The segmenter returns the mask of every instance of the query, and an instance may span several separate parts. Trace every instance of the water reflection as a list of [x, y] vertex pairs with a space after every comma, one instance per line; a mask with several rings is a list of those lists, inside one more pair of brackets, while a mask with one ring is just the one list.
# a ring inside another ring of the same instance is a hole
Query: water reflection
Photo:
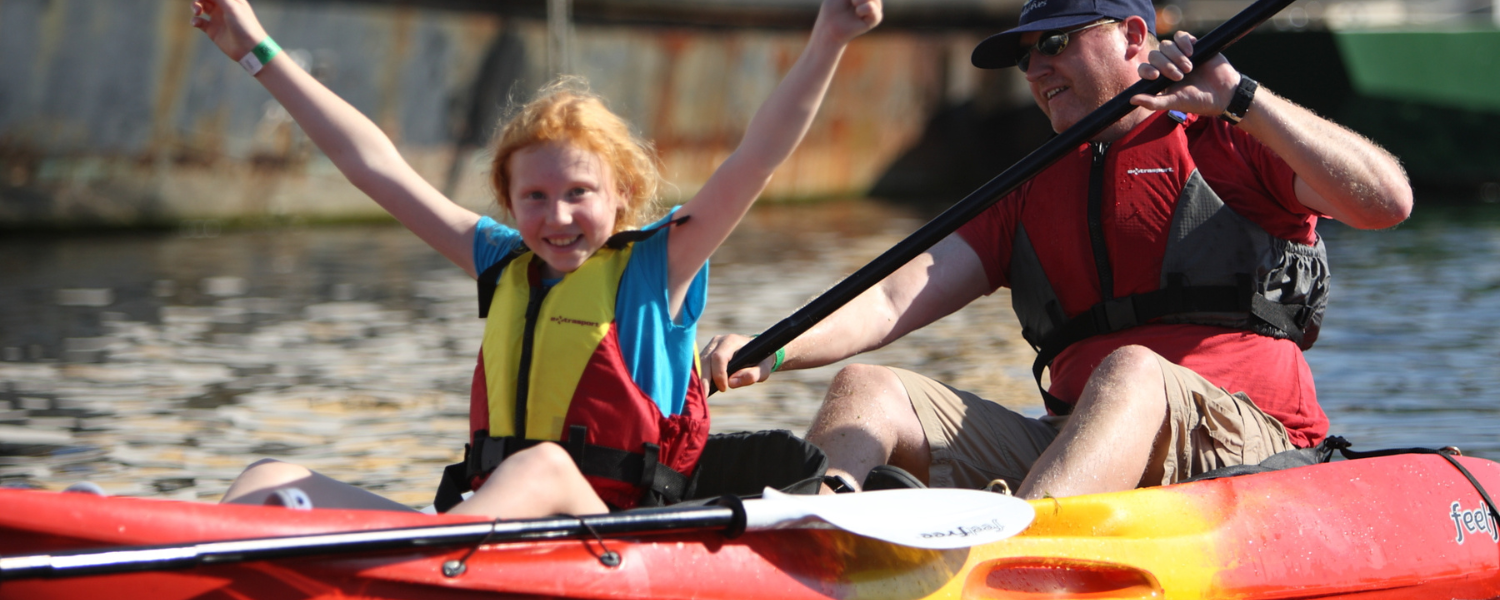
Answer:
[[[6, 237], [0, 240], [0, 417], [0, 483], [58, 488], [87, 479], [115, 494], [215, 500], [245, 464], [262, 455], [290, 459], [417, 506], [429, 502], [441, 465], [458, 460], [466, 430], [467, 390], [480, 335], [472, 281], [399, 226], [361, 226], [243, 232]], [[1333, 301], [1318, 348], [1308, 354], [1335, 431], [1365, 447], [1458, 445], [1470, 454], [1500, 459], [1500, 412], [1483, 394], [1497, 387], [1496, 315], [1500, 315], [1500, 211], [1492, 207], [1459, 211], [1420, 209], [1413, 221], [1391, 232], [1359, 232], [1324, 224], [1337, 279]], [[852, 202], [816, 206], [759, 206], [714, 258], [709, 307], [699, 331], [703, 338], [722, 331], [756, 332], [772, 324], [921, 224], [913, 213], [876, 203]], [[862, 360], [912, 368], [1034, 414], [1042, 413], [1027, 372], [1032, 352], [1022, 343], [1003, 291]], [[778, 428], [805, 431], [836, 365], [820, 369], [777, 374], [771, 383], [712, 397], [715, 431]]]

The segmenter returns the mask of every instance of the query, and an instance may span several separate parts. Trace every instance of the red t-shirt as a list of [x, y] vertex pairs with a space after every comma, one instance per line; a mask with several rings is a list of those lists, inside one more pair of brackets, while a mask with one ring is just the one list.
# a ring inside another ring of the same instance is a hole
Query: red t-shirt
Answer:
[[[1244, 331], [1202, 325], [1148, 324], [1080, 341], [1064, 350], [1051, 364], [1051, 393], [1066, 402], [1075, 403], [1091, 373], [1109, 353], [1130, 343], [1144, 346], [1231, 392], [1246, 392], [1260, 408], [1285, 424], [1292, 442], [1299, 447], [1313, 446], [1327, 434], [1328, 420], [1317, 402], [1312, 374], [1297, 344]], [[1099, 283], [1087, 229], [1087, 193], [1071, 198], [1047, 196], [1034, 179], [1016, 190], [957, 231], [982, 260], [992, 290], [1009, 285], [1011, 254], [1015, 235], [1024, 213], [1029, 237], [1069, 319], [1100, 301]], [[1306, 244], [1315, 243], [1317, 214], [1297, 201], [1294, 189], [1295, 174], [1290, 166], [1254, 138], [1218, 119], [1190, 117], [1185, 130], [1190, 155], [1206, 182], [1233, 211], [1254, 222], [1274, 236]], [[1161, 193], [1117, 193], [1106, 184], [1103, 206], [1105, 241], [1114, 275], [1114, 295], [1118, 297], [1157, 289], [1176, 194], [1191, 165], [1173, 171], [1159, 166], [1171, 162], [1167, 155], [1145, 153], [1147, 164], [1110, 165], [1115, 173], [1166, 171], [1165, 177], [1118, 177], [1115, 186], [1162, 186]], [[1111, 157], [1149, 127], [1171, 127], [1164, 114], [1155, 115], [1112, 146]], [[1087, 161], [1072, 156], [1051, 168], [1081, 170], [1062, 179], [1088, 181]], [[1091, 149], [1085, 144], [1075, 151], [1087, 156]]]

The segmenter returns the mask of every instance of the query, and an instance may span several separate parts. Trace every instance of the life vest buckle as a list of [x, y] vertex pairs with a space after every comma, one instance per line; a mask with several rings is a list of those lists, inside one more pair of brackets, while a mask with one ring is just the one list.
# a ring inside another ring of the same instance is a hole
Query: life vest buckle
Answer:
[[1134, 327], [1140, 324], [1137, 318], [1134, 296], [1127, 296], [1109, 300], [1095, 305], [1092, 310], [1096, 330], [1102, 332], [1113, 332]]

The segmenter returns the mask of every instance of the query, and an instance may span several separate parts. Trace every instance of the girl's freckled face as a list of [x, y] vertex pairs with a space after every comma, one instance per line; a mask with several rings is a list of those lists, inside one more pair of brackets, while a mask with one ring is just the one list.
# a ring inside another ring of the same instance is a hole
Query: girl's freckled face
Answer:
[[547, 265], [545, 277], [556, 278], [575, 270], [601, 247], [613, 233], [618, 213], [623, 201], [614, 184], [610, 169], [597, 154], [566, 143], [548, 142], [523, 148], [509, 157], [511, 209], [523, 240]]

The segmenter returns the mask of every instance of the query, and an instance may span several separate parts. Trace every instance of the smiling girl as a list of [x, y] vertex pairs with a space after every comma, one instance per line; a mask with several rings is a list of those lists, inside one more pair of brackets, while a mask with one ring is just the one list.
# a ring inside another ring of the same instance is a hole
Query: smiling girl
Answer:
[[[239, 60], [273, 95], [336, 166], [354, 184], [425, 241], [478, 280], [485, 332], [471, 400], [471, 445], [464, 463], [449, 468], [444, 480], [477, 492], [448, 512], [510, 518], [593, 513], [678, 500], [703, 451], [708, 429], [705, 390], [697, 368], [696, 322], [706, 302], [707, 262], [807, 132], [847, 43], [881, 21], [882, 0], [824, 0], [806, 49], [750, 122], [742, 142], [690, 201], [659, 222], [638, 230], [652, 212], [659, 178], [653, 153], [599, 98], [566, 83], [549, 86], [504, 127], [494, 153], [492, 177], [499, 205], [514, 219], [514, 229], [456, 205], [419, 176], [376, 125], [280, 53], [244, 0], [196, 0], [193, 20], [229, 58]], [[225, 493], [224, 502], [263, 504], [291, 487], [303, 491], [315, 506], [407, 510], [405, 506], [292, 464], [265, 459], [250, 466]]]

